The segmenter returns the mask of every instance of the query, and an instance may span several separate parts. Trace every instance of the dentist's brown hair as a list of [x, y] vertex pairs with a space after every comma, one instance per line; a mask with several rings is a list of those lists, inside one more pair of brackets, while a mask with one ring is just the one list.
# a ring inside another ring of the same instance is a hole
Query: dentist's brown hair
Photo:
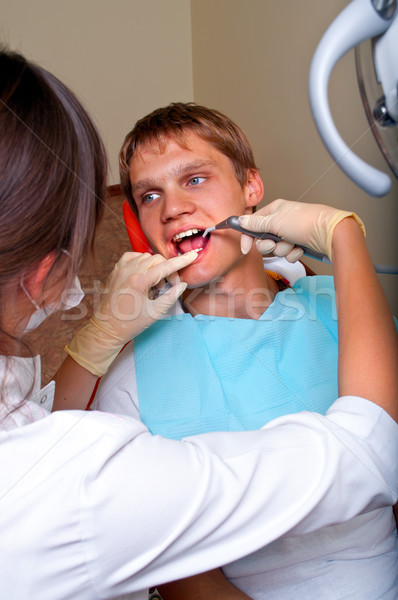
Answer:
[[[71, 91], [52, 75], [19, 55], [0, 48], [0, 252], [1, 259], [0, 286], [8, 278], [18, 274], [22, 266], [27, 270], [52, 252], [56, 257], [53, 269], [59, 261], [67, 261], [71, 270], [75, 273], [84, 253], [93, 243], [95, 226], [101, 215], [106, 191], [107, 160], [101, 140], [89, 116]], [[68, 259], [65, 250], [69, 253]]]
[[[101, 140], [89, 116], [72, 92], [51, 74], [17, 54], [0, 47], [0, 293], [0, 324], [5, 319], [2, 310], [5, 291], [32, 271], [50, 254], [54, 259], [48, 275], [65, 279], [65, 287], [76, 274], [84, 254], [93, 246], [95, 227], [102, 214], [106, 192], [107, 160]], [[0, 330], [0, 342], [7, 345], [7, 336]]]

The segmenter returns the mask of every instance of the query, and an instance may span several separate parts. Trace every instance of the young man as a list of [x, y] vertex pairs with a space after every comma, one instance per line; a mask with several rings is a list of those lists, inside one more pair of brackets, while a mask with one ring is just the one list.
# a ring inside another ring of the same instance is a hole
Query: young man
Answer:
[[[155, 431], [169, 437], [179, 438], [192, 433], [229, 429], [254, 429], [274, 417], [310, 408], [324, 413], [337, 396], [337, 324], [335, 316], [333, 283], [331, 278], [308, 278], [279, 293], [286, 284], [276, 280], [265, 270], [262, 257], [255, 247], [243, 255], [240, 245], [241, 234], [231, 230], [215, 231], [203, 239], [202, 233], [205, 229], [233, 214], [250, 214], [263, 197], [263, 184], [256, 168], [251, 148], [243, 132], [224, 115], [195, 105], [176, 104], [157, 111], [140, 121], [126, 139], [121, 155], [123, 187], [155, 252], [169, 258], [194, 248], [200, 252], [197, 260], [180, 273], [188, 285], [179, 314], [159, 322], [135, 341], [135, 361], [125, 353], [126, 368], [131, 380], [126, 382], [126, 395], [121, 393], [122, 400], [138, 408], [134, 371], [136, 367], [140, 416]], [[179, 389], [190, 390], [182, 411], [177, 403], [164, 405], [157, 389]], [[171, 369], [168, 363], [172, 347], [174, 364], [184, 363], [184, 369]], [[116, 378], [121, 378], [118, 365]], [[205, 409], [209, 414], [203, 420]]]
[[[254, 429], [280, 415], [309, 410], [324, 413], [337, 396], [337, 329], [332, 278], [314, 277], [302, 279], [291, 289], [266, 271], [260, 253], [232, 230], [216, 230], [204, 239], [203, 230], [232, 215], [250, 215], [263, 197], [263, 184], [257, 170], [249, 143], [240, 129], [223, 114], [199, 106], [178, 103], [156, 111], [139, 121], [126, 139], [121, 152], [122, 186], [154, 251], [168, 259], [193, 249], [198, 250], [198, 258], [180, 273], [190, 288], [184, 293], [182, 306], [175, 314], [154, 324], [124, 351], [101, 383], [95, 405], [99, 409], [138, 415], [153, 432], [178, 439], [190, 434], [229, 429]], [[284, 599], [294, 593], [295, 598], [330, 597], [330, 589], [339, 582], [332, 598], [386, 598], [398, 590], [395, 566], [398, 559], [396, 534], [391, 509], [386, 509], [355, 518], [345, 524], [322, 529], [308, 536], [282, 538], [253, 555], [224, 567], [224, 572], [233, 583], [253, 598]], [[293, 260], [300, 254], [290, 245], [283, 243], [275, 249]]]

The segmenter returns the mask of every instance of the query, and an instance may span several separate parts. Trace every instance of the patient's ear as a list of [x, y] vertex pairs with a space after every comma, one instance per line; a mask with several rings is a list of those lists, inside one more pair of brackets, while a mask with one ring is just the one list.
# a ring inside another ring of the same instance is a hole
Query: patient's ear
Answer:
[[262, 200], [264, 192], [264, 186], [261, 177], [256, 169], [247, 169], [247, 181], [244, 187], [245, 194], [246, 206], [247, 210], [245, 212], [248, 214], [252, 212], [252, 208], [258, 205], [258, 203]]

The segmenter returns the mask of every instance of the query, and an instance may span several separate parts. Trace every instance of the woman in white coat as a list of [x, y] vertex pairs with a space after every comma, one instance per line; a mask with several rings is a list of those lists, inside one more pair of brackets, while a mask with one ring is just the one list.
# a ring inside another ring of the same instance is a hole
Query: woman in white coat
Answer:
[[[331, 235], [338, 302], [340, 358], [339, 396], [325, 417], [306, 413], [284, 417], [255, 432], [207, 434], [177, 442], [151, 436], [142, 424], [119, 416], [75, 410], [48, 413], [55, 382], [40, 390], [39, 359], [30, 357], [22, 336], [52, 310], [68, 304], [82, 258], [91, 245], [106, 189], [106, 162], [102, 144], [88, 116], [71, 92], [50, 74], [17, 55], [2, 51], [0, 55], [0, 341], [1, 345], [0, 464], [0, 588], [5, 599], [34, 599], [146, 598], [147, 587], [214, 568], [247, 554], [288, 532], [306, 533], [374, 508], [394, 504], [397, 498], [398, 411], [396, 370], [397, 346], [387, 305], [370, 264], [362, 233], [355, 220], [332, 213], [325, 224], [324, 247]], [[110, 279], [110, 291], [89, 326], [71, 344], [80, 364], [69, 358], [57, 381], [59, 398], [85, 395], [98, 374], [104, 371], [123, 343], [167, 310], [185, 287], [174, 273], [195, 259], [195, 253], [170, 260], [130, 254], [122, 257]], [[299, 224], [294, 216], [296, 242], [309, 244], [317, 215], [304, 214]], [[155, 300], [148, 300], [149, 289], [165, 276], [171, 276], [172, 290]], [[278, 226], [280, 234], [291, 229], [288, 213]], [[355, 286], [349, 285], [355, 273]]]

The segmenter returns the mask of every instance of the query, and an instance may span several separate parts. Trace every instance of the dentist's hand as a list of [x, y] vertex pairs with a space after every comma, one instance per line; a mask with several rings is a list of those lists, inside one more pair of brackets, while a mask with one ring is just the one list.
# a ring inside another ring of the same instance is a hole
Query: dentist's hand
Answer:
[[[283, 241], [276, 243], [270, 240], [257, 240], [256, 245], [262, 254], [272, 252], [277, 256], [285, 256], [288, 261], [294, 262], [302, 256], [303, 250], [295, 245], [306, 246], [322, 254], [326, 254], [332, 261], [332, 239], [334, 230], [338, 223], [345, 218], [352, 217], [356, 220], [365, 235], [365, 228], [360, 218], [352, 212], [342, 211], [326, 205], [292, 202], [280, 199], [272, 202], [252, 215], [248, 215], [239, 217], [240, 224], [245, 228], [253, 231], [268, 232], [283, 238]], [[247, 241], [248, 236], [242, 236], [243, 249], [247, 251], [247, 247], [251, 244]]]
[[[124, 345], [161, 317], [174, 304], [185, 289], [187, 284], [180, 281], [177, 271], [187, 266], [194, 261], [197, 256], [195, 250], [168, 260], [159, 255], [126, 252], [115, 266], [106, 283], [106, 288], [102, 294], [99, 307], [87, 324], [77, 333], [65, 350], [77, 363], [95, 375], [102, 376]], [[152, 289], [165, 279], [172, 285], [168, 290], [154, 299]]]

